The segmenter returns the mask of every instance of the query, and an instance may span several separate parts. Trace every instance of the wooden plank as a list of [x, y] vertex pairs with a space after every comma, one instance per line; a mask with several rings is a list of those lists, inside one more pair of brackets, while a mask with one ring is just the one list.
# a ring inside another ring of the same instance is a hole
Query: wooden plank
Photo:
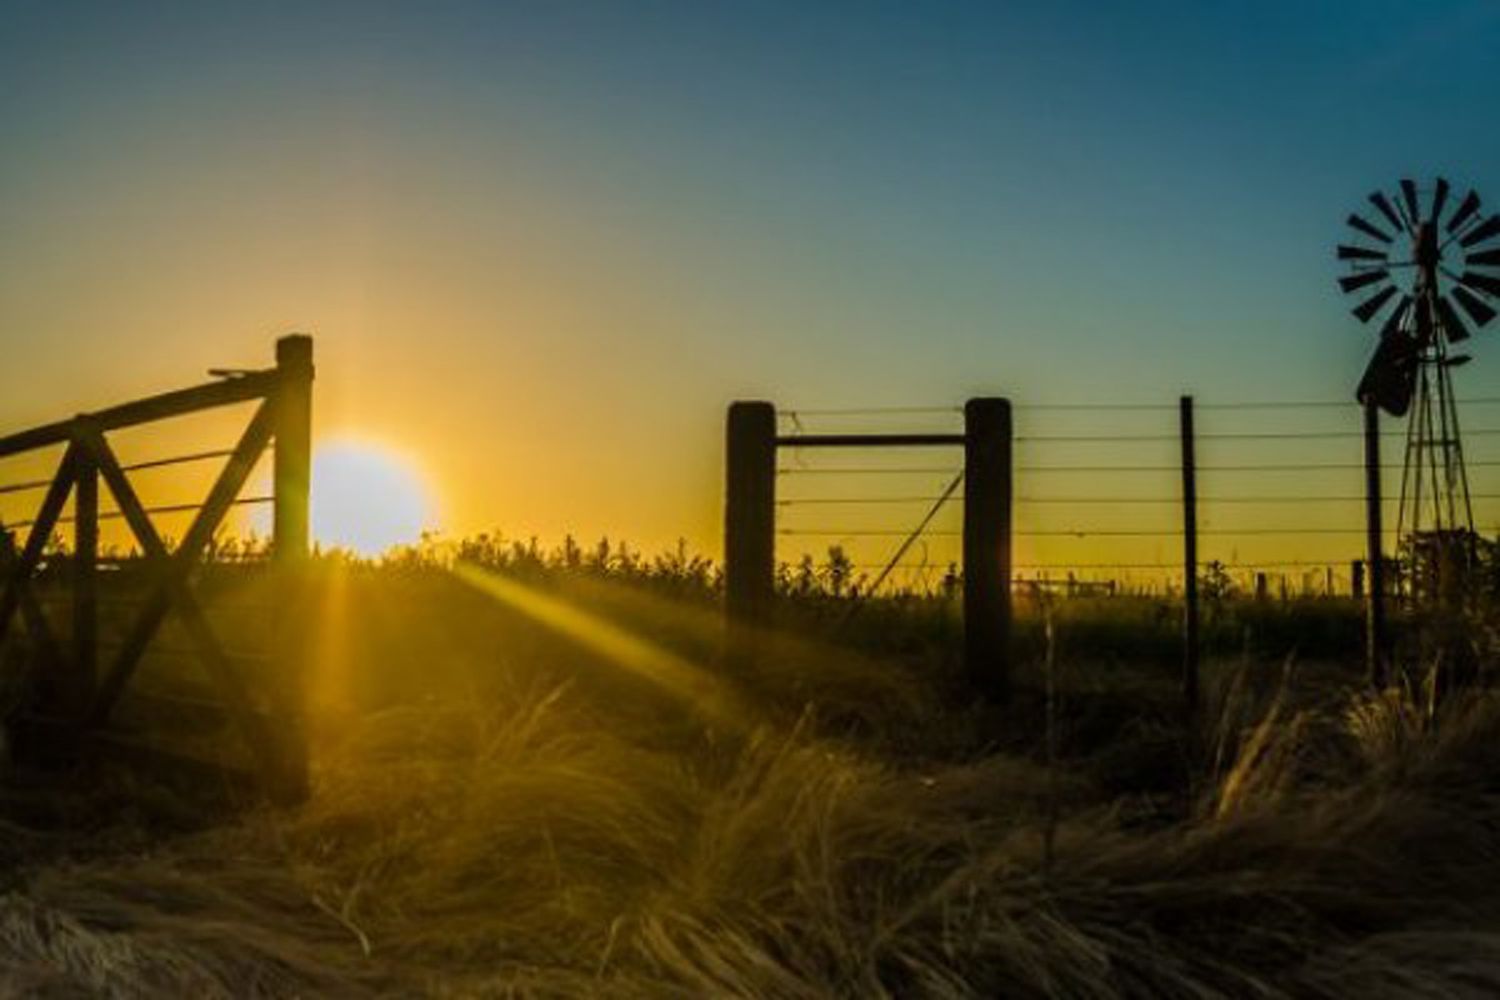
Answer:
[[966, 439], [964, 434], [939, 433], [913, 434], [802, 434], [778, 436], [775, 440], [776, 446], [795, 448], [826, 447], [915, 447], [938, 446], [964, 446]]
[[[267, 397], [275, 391], [281, 375], [276, 369], [267, 369], [232, 378], [153, 396], [97, 411], [87, 416], [94, 426], [103, 432]], [[74, 433], [76, 418], [43, 425], [0, 437], [0, 458], [69, 441]]]

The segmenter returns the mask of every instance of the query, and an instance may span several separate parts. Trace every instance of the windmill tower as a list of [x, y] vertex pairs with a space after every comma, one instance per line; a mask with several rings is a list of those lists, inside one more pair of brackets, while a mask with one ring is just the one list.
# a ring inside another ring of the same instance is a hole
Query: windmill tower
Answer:
[[1409, 180], [1399, 181], [1400, 195], [1376, 191], [1367, 198], [1380, 215], [1375, 223], [1355, 213], [1346, 219], [1360, 242], [1338, 245], [1337, 256], [1350, 270], [1338, 283], [1345, 293], [1368, 295], [1351, 310], [1366, 324], [1385, 312], [1379, 342], [1359, 384], [1356, 397], [1406, 421], [1406, 440], [1397, 523], [1397, 542], [1407, 563], [1408, 592], [1419, 601], [1457, 602], [1474, 556], [1473, 516], [1452, 373], [1471, 357], [1454, 349], [1478, 329], [1498, 315], [1489, 299], [1500, 298], [1500, 245], [1485, 247], [1500, 234], [1500, 215], [1482, 216], [1480, 198], [1472, 189], [1445, 219], [1451, 185], [1440, 177], [1428, 190]]

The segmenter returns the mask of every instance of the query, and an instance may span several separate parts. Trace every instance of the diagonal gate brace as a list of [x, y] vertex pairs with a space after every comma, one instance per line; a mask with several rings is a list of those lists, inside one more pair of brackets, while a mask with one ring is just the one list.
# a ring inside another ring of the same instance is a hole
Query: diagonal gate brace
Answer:
[[155, 570], [157, 579], [103, 682], [85, 723], [91, 727], [103, 726], [168, 611], [175, 608], [184, 621], [190, 640], [220, 693], [258, 764], [271, 773], [280, 773], [280, 759], [264, 719], [254, 709], [243, 677], [220, 643], [187, 584], [193, 570], [270, 439], [273, 425], [273, 405], [263, 402], [233, 452], [175, 553], [167, 549], [101, 431], [96, 426], [80, 430], [79, 439], [87, 447], [129, 526]]

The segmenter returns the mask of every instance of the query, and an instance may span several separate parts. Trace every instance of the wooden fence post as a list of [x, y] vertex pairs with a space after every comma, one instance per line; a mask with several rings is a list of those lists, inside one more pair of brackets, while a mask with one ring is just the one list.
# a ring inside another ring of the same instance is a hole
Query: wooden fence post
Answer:
[[1193, 396], [1183, 395], [1180, 399], [1180, 417], [1184, 563], [1183, 667], [1182, 688], [1185, 705], [1190, 713], [1196, 710], [1199, 697], [1199, 609], [1197, 567], [1197, 496]]
[[99, 542], [99, 476], [96, 462], [88, 449], [79, 447], [75, 464], [73, 592], [72, 610], [73, 664], [66, 683], [61, 706], [69, 718], [82, 718], [91, 704], [97, 680], [98, 636], [97, 569]]
[[965, 404], [965, 482], [962, 542], [963, 554], [964, 660], [967, 677], [974, 688], [990, 700], [1003, 700], [1009, 692], [1012, 564], [1012, 416], [1009, 400], [1001, 398], [974, 398]]
[[745, 671], [753, 666], [759, 631], [769, 626], [774, 592], [776, 453], [776, 416], [773, 404], [763, 401], [736, 401], [729, 406], [726, 428], [726, 489], [724, 539], [727, 660], [733, 669]]
[[310, 538], [311, 436], [311, 402], [314, 373], [312, 337], [293, 334], [276, 341], [276, 359], [279, 378], [275, 396], [274, 509], [272, 557], [274, 562], [278, 656], [273, 701], [282, 774], [270, 776], [274, 796], [286, 802], [304, 798], [308, 784], [308, 763], [303, 715], [308, 657], [307, 621], [305, 605]]
[[1366, 536], [1368, 573], [1366, 604], [1366, 665], [1369, 682], [1378, 689], [1383, 688], [1387, 680], [1386, 665], [1385, 577], [1382, 550], [1383, 539], [1382, 512], [1382, 483], [1378, 408], [1373, 399], [1364, 399], [1363, 404], [1363, 433], [1365, 476]]

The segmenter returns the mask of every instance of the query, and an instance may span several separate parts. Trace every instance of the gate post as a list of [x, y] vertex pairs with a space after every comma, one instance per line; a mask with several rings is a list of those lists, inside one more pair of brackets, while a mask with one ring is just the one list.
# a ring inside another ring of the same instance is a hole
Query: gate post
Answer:
[[311, 461], [311, 389], [313, 377], [313, 341], [308, 335], [289, 335], [276, 342], [277, 368], [280, 378], [276, 399], [274, 478], [274, 557], [282, 567], [293, 567], [305, 561], [309, 551], [309, 504]]
[[964, 662], [969, 683], [988, 700], [1001, 701], [1008, 695], [1010, 680], [1011, 585], [1012, 567], [1012, 416], [1008, 398], [973, 398], [965, 403], [965, 485], [962, 539], [963, 567]]
[[273, 557], [277, 654], [272, 703], [282, 774], [269, 776], [274, 794], [283, 801], [296, 801], [306, 796], [308, 781], [308, 762], [303, 718], [308, 654], [305, 593], [310, 542], [309, 516], [311, 465], [311, 399], [314, 374], [312, 337], [298, 334], [280, 338], [275, 345], [279, 382], [274, 400], [275, 414]]
[[729, 406], [726, 428], [726, 488], [724, 539], [727, 660], [732, 668], [745, 671], [753, 665], [757, 631], [769, 625], [774, 588], [774, 550], [776, 458], [776, 418], [773, 404], [762, 401], [736, 401]]

